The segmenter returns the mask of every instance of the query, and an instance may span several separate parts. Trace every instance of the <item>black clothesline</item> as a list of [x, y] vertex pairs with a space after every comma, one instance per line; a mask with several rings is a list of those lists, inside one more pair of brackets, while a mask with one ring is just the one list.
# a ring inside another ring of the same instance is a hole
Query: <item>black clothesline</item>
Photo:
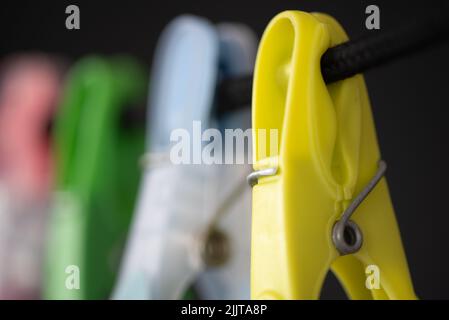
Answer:
[[[392, 30], [386, 31], [373, 31], [368, 35], [349, 41], [328, 49], [321, 58], [321, 68], [324, 81], [328, 84], [350, 77], [402, 57], [408, 56], [449, 39], [449, 5], [444, 5], [442, 10], [420, 18]], [[252, 74], [234, 78], [224, 79], [217, 88], [217, 106], [215, 112], [221, 114], [246, 108], [251, 104], [252, 86]], [[146, 108], [126, 110], [122, 118], [122, 123], [127, 126], [145, 121]]]
[[[413, 21], [410, 23], [389, 31], [374, 31], [369, 35], [352, 40], [328, 49], [322, 57], [321, 62], [321, 68], [324, 81], [328, 84], [350, 77], [402, 57], [408, 56], [449, 39], [449, 5], [448, 9]], [[247, 106], [251, 103], [252, 85], [252, 75], [246, 75], [238, 78], [224, 80], [217, 89], [218, 113], [232, 111]]]

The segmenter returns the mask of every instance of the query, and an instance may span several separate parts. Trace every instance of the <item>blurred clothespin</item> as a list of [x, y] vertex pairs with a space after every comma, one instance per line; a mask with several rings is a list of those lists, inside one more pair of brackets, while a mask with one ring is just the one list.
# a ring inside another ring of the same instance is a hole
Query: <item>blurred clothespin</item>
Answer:
[[47, 131], [47, 124], [52, 117], [57, 105], [62, 84], [63, 66], [57, 58], [39, 54], [24, 54], [10, 57], [2, 61], [0, 75], [0, 262], [0, 299], [40, 299], [43, 248], [47, 218], [48, 203], [53, 173], [53, 157], [51, 144]]
[[120, 125], [120, 116], [123, 109], [128, 106], [138, 104], [144, 97], [146, 81], [139, 65], [129, 58], [119, 57], [108, 59], [100, 57], [88, 57], [77, 63], [70, 71], [66, 85], [62, 104], [54, 123], [54, 132], [56, 159], [56, 193], [50, 219], [44, 287], [44, 298], [49, 299], [104, 299], [109, 297], [112, 288], [132, 213], [139, 179], [138, 158], [143, 149], [143, 130], [124, 130]]
[[215, 27], [204, 19], [191, 16], [181, 16], [173, 21], [163, 32], [158, 44], [152, 72], [149, 105], [148, 151], [144, 158], [145, 168], [138, 205], [114, 298], [119, 299], [178, 299], [184, 296], [189, 287], [193, 286], [200, 298], [249, 298], [250, 200], [250, 190], [245, 184], [245, 178], [250, 169], [248, 165], [231, 165], [205, 164], [195, 160], [198, 154], [189, 154], [190, 164], [175, 164], [170, 158], [173, 145], [173, 134], [180, 130], [191, 138], [187, 144], [193, 152], [199, 152], [192, 147], [197, 142], [202, 146], [201, 141], [195, 141], [194, 122], [198, 122], [203, 130], [217, 126], [218, 130], [225, 128], [247, 128], [251, 125], [249, 115], [246, 111], [225, 115], [216, 120], [214, 112], [216, 89], [219, 78], [229, 75], [244, 74], [252, 70], [256, 47], [255, 37], [249, 29], [241, 25], [227, 24]]

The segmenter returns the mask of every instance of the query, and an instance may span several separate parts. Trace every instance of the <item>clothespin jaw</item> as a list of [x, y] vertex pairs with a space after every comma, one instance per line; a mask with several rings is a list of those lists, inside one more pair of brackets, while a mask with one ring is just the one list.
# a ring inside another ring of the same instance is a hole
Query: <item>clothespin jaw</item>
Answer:
[[[367, 92], [361, 75], [326, 86], [321, 74], [320, 61], [322, 54], [330, 47], [348, 39], [336, 21], [326, 15], [287, 11], [276, 16], [267, 27], [260, 44], [255, 72], [253, 93], [254, 165], [257, 180], [253, 188], [252, 251], [251, 283], [252, 298], [299, 299], [315, 299], [319, 297], [322, 284], [330, 267], [334, 272], [351, 298], [365, 299], [372, 298], [408, 299], [415, 297], [385, 179], [381, 181], [359, 207], [351, 219], [359, 228], [363, 237], [360, 249], [345, 257], [337, 250], [332, 237], [334, 227], [347, 207], [375, 175], [380, 158], [379, 150]], [[376, 264], [380, 271], [380, 288], [370, 290], [365, 287], [365, 267]], [[276, 129], [279, 140], [265, 139], [261, 129]]]

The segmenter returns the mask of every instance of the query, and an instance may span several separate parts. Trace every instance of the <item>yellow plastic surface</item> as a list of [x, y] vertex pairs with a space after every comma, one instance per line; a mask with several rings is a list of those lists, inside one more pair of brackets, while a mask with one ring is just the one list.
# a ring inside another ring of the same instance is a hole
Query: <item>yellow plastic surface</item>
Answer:
[[[251, 276], [251, 295], [253, 299], [318, 299], [324, 279], [329, 269], [335, 273], [349, 297], [353, 299], [416, 299], [385, 178], [382, 179], [350, 219], [359, 225], [364, 238], [360, 252], [341, 257], [333, 245], [331, 233], [334, 224], [354, 197], [362, 190], [375, 174], [380, 156], [368, 95], [362, 74], [326, 86], [321, 75], [320, 58], [327, 49], [347, 40], [345, 32], [333, 18], [322, 14], [312, 14], [296, 11], [287, 11], [275, 16], [264, 33], [259, 49], [255, 72], [253, 94], [254, 170], [278, 167], [276, 176], [262, 177], [253, 189], [252, 247]], [[380, 271], [380, 289], [366, 289], [365, 267], [376, 264]], [[278, 129], [279, 143], [274, 154], [269, 154], [269, 149], [277, 146], [270, 141], [265, 146], [258, 133], [260, 129]]]

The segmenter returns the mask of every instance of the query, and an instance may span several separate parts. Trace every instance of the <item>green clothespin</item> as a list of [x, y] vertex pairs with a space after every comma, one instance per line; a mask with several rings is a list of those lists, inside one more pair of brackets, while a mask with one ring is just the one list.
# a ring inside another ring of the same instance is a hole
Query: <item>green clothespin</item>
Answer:
[[139, 66], [133, 61], [124, 57], [109, 59], [98, 57], [89, 57], [81, 61], [73, 67], [69, 76], [61, 109], [55, 120], [54, 135], [57, 167], [55, 205], [51, 213], [44, 285], [44, 299], [104, 299], [109, 298], [116, 274], [133, 209], [139, 177], [138, 159], [144, 149], [144, 128], [124, 128], [120, 123], [120, 117], [125, 107], [139, 104], [145, 98], [146, 80]]

